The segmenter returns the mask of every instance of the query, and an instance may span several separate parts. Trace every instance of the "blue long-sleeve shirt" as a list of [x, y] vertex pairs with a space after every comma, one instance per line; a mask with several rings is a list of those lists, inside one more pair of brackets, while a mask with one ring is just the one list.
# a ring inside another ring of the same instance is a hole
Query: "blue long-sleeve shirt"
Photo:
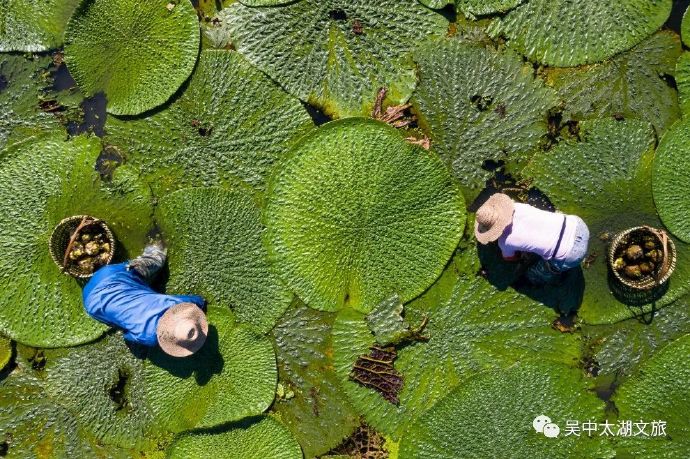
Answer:
[[123, 329], [126, 340], [149, 346], [154, 346], [158, 343], [156, 331], [161, 315], [171, 307], [177, 304], [185, 302], [191, 302], [203, 309], [205, 302], [202, 297], [195, 295], [166, 295], [155, 292], [136, 271], [126, 269], [127, 263], [121, 263], [106, 266], [98, 270], [92, 277], [83, 289], [83, 300], [86, 311], [90, 316], [109, 325]]

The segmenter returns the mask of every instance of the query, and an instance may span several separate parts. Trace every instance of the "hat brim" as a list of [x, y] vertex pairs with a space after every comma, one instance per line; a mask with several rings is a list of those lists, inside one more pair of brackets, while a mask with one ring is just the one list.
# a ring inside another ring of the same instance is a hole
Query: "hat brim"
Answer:
[[[157, 328], [157, 340], [160, 347], [165, 353], [174, 357], [186, 357], [193, 354], [203, 347], [208, 334], [208, 323], [205, 313], [195, 304], [186, 302], [177, 304], [168, 309], [160, 318]], [[175, 341], [166, 331], [174, 329], [175, 323], [181, 319], [191, 319], [200, 325], [202, 331], [198, 335], [196, 340], [188, 343], [181, 344]]]
[[487, 244], [495, 241], [499, 239], [507, 227], [511, 224], [514, 211], [514, 203], [510, 197], [502, 193], [495, 193], [486, 201], [482, 207], [488, 205], [494, 208], [497, 217], [496, 222], [492, 227], [485, 231], [482, 231], [479, 224], [475, 218], [475, 237], [480, 244]]

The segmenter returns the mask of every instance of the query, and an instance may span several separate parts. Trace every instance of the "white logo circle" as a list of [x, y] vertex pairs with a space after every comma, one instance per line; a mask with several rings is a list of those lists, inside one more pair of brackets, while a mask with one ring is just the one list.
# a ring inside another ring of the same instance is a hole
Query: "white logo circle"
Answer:
[[537, 433], [543, 433], [544, 426], [551, 423], [551, 419], [547, 416], [543, 415], [540, 415], [535, 418], [533, 422], [533, 427]]
[[553, 423], [547, 423], [543, 428], [543, 432], [546, 437], [551, 438], [555, 438], [559, 436], [560, 430], [559, 426]]

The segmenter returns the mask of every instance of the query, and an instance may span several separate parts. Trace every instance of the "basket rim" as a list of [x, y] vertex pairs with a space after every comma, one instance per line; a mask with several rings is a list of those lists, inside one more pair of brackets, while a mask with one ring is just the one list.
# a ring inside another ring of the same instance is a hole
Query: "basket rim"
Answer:
[[88, 218], [94, 221], [88, 226], [97, 225], [103, 229], [111, 245], [107, 262], [103, 265], [109, 264], [113, 259], [115, 251], [115, 238], [110, 228], [104, 220], [87, 214], [81, 214], [63, 218], [60, 222], [57, 223], [53, 229], [49, 238], [49, 247], [48, 247], [51, 258], [61, 272], [72, 277], [83, 279], [86, 279], [92, 277], [94, 273], [86, 274], [73, 269], [66, 269], [63, 265], [62, 260], [58, 260], [55, 255], [53, 248], [53, 244], [54, 238], [65, 225], [76, 221], [80, 221], [85, 218]]
[[[657, 228], [647, 225], [641, 225], [623, 230], [616, 234], [610, 244], [608, 252], [608, 266], [617, 281], [630, 288], [637, 290], [649, 290], [667, 283], [675, 270], [677, 255], [675, 243], [666, 230]], [[624, 277], [612, 267], [615, 260], [615, 253], [623, 238], [633, 232], [645, 230], [658, 237], [659, 236], [649, 229], [662, 232], [668, 234], [668, 253], [669, 259], [668, 268], [665, 274], [659, 279], [655, 279], [651, 277], [638, 281], [628, 279]]]

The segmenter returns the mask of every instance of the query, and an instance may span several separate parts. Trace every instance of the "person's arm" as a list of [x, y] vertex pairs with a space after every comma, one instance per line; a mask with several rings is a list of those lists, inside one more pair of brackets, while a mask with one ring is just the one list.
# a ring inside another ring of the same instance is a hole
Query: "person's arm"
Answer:
[[516, 251], [512, 253], [514, 254], [509, 256], [508, 257], [505, 253], [501, 253], [504, 261], [512, 262], [516, 262], [521, 260], [521, 252], [517, 251]]

